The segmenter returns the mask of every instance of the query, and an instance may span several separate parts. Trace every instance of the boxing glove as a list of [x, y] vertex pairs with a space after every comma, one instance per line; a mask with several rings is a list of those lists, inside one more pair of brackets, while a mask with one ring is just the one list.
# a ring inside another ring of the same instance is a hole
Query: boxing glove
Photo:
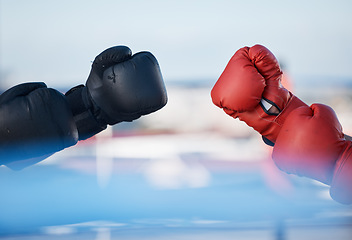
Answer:
[[26, 83], [15, 86], [9, 89], [0, 96], [0, 165], [6, 165], [13, 169], [21, 169], [44, 159], [54, 153], [77, 143], [78, 139], [78, 134], [73, 117], [67, 101], [64, 95], [53, 89], [49, 88], [43, 83]]
[[339, 202], [347, 204], [352, 204], [352, 142], [345, 139], [341, 126], [333, 109], [325, 105], [319, 104], [313, 104], [311, 107], [305, 106], [293, 110], [284, 123], [280, 132], [277, 137], [272, 156], [278, 168], [285, 172], [311, 178], [330, 185], [330, 193], [332, 198]]
[[97, 56], [93, 62], [91, 70], [85, 85], [81, 85], [73, 88], [65, 94], [71, 107], [78, 130], [80, 140], [86, 139], [105, 129], [108, 124], [111, 125], [124, 121], [132, 121], [142, 116], [158, 110], [167, 104], [167, 95], [159, 65], [155, 57], [149, 52], [141, 52], [134, 55], [128, 47], [122, 46], [116, 46], [106, 50]]
[[286, 118], [292, 110], [300, 106], [306, 106], [306, 104], [299, 99], [281, 85], [282, 72], [278, 62], [274, 55], [266, 48], [260, 45], [256, 45], [252, 47], [245, 47], [238, 50], [231, 59], [211, 91], [211, 97], [214, 104], [225, 111], [225, 113], [244, 122], [262, 135], [265, 142], [271, 145], [275, 143], [278, 134]]

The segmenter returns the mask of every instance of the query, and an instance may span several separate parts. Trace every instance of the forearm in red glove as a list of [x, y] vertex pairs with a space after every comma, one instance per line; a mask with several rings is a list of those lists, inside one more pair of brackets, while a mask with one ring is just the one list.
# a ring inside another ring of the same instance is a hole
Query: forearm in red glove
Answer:
[[328, 106], [320, 104], [314, 104], [310, 107], [304, 106], [296, 109], [288, 116], [277, 138], [273, 151], [273, 158], [277, 166], [282, 170], [286, 172], [315, 179], [326, 184], [330, 185], [330, 194], [333, 199], [341, 203], [348, 204], [352, 204], [352, 142], [346, 139], [341, 126], [333, 109]]

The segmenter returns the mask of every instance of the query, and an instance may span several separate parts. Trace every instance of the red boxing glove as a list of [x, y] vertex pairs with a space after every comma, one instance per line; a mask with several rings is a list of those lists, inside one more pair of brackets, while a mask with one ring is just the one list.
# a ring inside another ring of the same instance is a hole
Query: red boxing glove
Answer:
[[[285, 119], [292, 110], [301, 106], [306, 106], [306, 104], [296, 97], [281, 85], [282, 72], [278, 62], [274, 55], [266, 48], [260, 45], [256, 45], [252, 47], [245, 47], [238, 50], [231, 59], [210, 93], [214, 104], [223, 109], [226, 113], [234, 118], [238, 118], [243, 121], [248, 125], [252, 127], [264, 137], [274, 143]], [[278, 111], [278, 113], [271, 113], [269, 110], [270, 106], [274, 106]]]
[[352, 142], [345, 139], [341, 126], [333, 109], [325, 105], [319, 104], [314, 104], [310, 107], [300, 107], [293, 111], [287, 118], [277, 138], [273, 151], [273, 158], [277, 166], [282, 170], [286, 172], [315, 179], [331, 186], [330, 190], [330, 194], [333, 199], [344, 204], [352, 204]]

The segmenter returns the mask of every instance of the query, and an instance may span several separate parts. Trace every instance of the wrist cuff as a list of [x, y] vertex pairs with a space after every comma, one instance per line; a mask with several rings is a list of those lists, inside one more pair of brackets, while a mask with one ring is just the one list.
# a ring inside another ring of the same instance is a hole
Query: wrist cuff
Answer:
[[102, 122], [98, 121], [94, 114], [96, 112], [93, 105], [86, 87], [83, 85], [79, 85], [69, 90], [65, 95], [70, 107], [78, 130], [79, 136], [79, 140], [83, 140], [87, 139], [104, 130], [107, 126], [107, 124]]

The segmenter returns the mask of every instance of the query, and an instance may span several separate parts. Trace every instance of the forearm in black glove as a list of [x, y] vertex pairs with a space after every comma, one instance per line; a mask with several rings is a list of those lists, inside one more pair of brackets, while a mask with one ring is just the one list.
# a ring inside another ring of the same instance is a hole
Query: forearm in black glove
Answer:
[[43, 83], [26, 83], [15, 86], [9, 89], [0, 96], [0, 163], [14, 169], [19, 169], [35, 163], [42, 160], [56, 152], [68, 147], [76, 144], [78, 140], [78, 133], [71, 110], [64, 95], [54, 89], [49, 88]]

